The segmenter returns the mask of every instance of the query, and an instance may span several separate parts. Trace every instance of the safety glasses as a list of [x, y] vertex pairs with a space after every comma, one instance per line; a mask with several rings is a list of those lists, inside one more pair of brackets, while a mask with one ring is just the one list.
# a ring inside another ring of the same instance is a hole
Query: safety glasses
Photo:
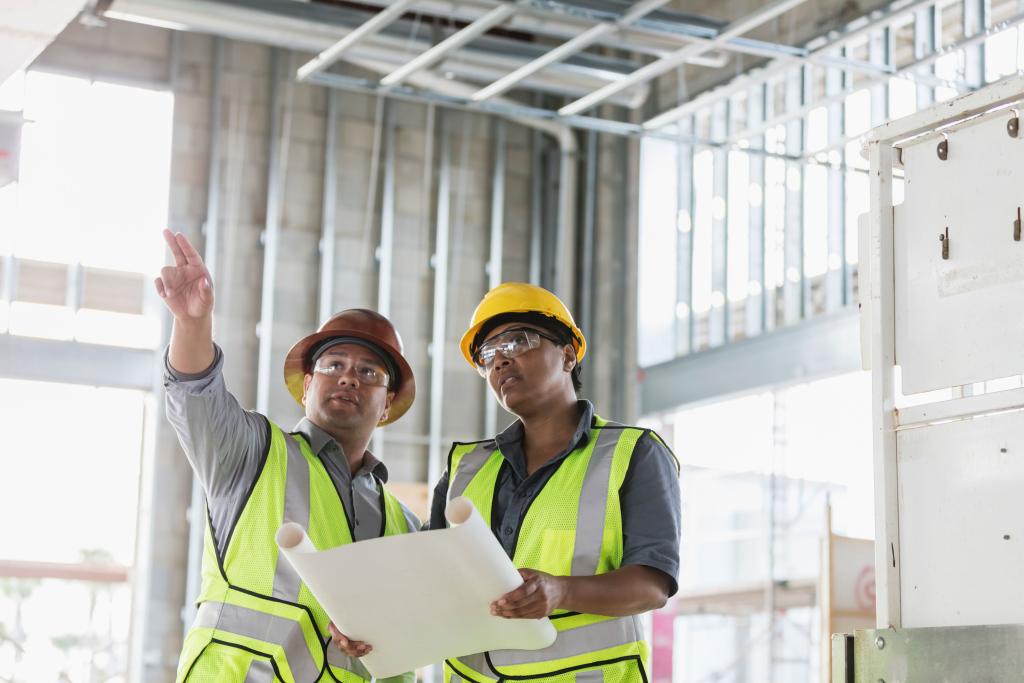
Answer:
[[482, 377], [486, 377], [493, 366], [498, 353], [509, 359], [520, 356], [529, 351], [539, 347], [542, 337], [558, 345], [562, 344], [559, 340], [533, 329], [523, 328], [517, 328], [508, 330], [482, 343], [474, 354], [473, 358], [478, 372]]
[[382, 367], [363, 361], [353, 359], [346, 354], [337, 354], [331, 353], [317, 359], [314, 365], [313, 372], [333, 377], [338, 377], [346, 375], [353, 369], [358, 382], [370, 386], [389, 386], [390, 379], [389, 374]]

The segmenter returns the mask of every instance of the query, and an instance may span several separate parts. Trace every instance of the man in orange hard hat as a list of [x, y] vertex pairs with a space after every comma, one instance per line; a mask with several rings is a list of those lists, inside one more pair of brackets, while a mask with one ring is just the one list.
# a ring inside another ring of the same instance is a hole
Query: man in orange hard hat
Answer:
[[[396, 329], [384, 316], [366, 309], [343, 310], [293, 346], [284, 363], [284, 379], [290, 394], [305, 408], [305, 416], [290, 433], [256, 412], [243, 410], [224, 385], [223, 352], [212, 340], [213, 289], [210, 275], [198, 253], [183, 235], [164, 232], [176, 264], [163, 268], [155, 288], [175, 318], [165, 362], [166, 413], [206, 494], [208, 510], [202, 580], [197, 616], [185, 639], [176, 681], [196, 680], [232, 683], [254, 680], [278, 680], [308, 683], [325, 679], [355, 683], [373, 678], [356, 658], [369, 652], [369, 645], [344, 640], [290, 564], [279, 556], [274, 536], [283, 522], [301, 523], [319, 549], [417, 530], [421, 522], [384, 487], [388, 477], [386, 466], [366, 449], [375, 428], [395, 421], [409, 409], [415, 397], [415, 381]], [[328, 644], [332, 636], [345, 644], [351, 656]], [[412, 673], [397, 678], [412, 681]]]

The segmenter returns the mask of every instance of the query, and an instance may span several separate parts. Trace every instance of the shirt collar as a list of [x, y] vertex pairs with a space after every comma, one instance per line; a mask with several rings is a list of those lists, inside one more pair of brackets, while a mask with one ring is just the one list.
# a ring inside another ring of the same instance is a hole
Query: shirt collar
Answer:
[[[304, 436], [315, 454], [319, 456], [339, 459], [339, 465], [344, 465], [341, 469], [346, 472], [350, 472], [346, 457], [340, 444], [324, 430], [311, 421], [308, 417], [303, 417], [293, 430]], [[384, 463], [368, 450], [364, 454], [362, 465], [355, 475], [356, 477], [366, 474], [373, 474], [383, 483], [388, 483], [388, 471]]]
[[[588, 442], [594, 416], [594, 406], [588, 399], [578, 399], [577, 404], [581, 414], [575, 431], [568, 446], [567, 453], [580, 448]], [[496, 444], [502, 452], [508, 452], [510, 446], [514, 445], [518, 447], [524, 436], [524, 428], [522, 422], [518, 419], [495, 437]]]

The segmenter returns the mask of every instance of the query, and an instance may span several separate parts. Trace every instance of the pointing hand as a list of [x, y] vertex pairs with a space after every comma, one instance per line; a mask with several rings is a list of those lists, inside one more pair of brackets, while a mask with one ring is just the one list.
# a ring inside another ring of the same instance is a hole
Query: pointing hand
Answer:
[[197, 251], [183, 234], [164, 230], [163, 235], [174, 256], [175, 265], [162, 267], [160, 277], [155, 279], [155, 285], [158, 293], [176, 319], [182, 321], [198, 320], [209, 316], [213, 311], [214, 298], [210, 274]]

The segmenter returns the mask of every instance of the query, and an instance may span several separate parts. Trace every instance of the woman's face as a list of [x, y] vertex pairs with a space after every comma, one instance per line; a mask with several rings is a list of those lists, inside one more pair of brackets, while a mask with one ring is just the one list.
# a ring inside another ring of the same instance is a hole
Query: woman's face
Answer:
[[499, 352], [495, 356], [493, 364], [487, 371], [486, 378], [494, 394], [504, 408], [514, 414], [519, 415], [529, 411], [529, 406], [564, 391], [567, 383], [571, 390], [571, 371], [576, 363], [575, 353], [571, 345], [560, 346], [546, 338], [552, 334], [542, 327], [520, 322], [510, 322], [494, 327], [484, 341], [492, 340], [505, 332], [515, 329], [535, 330], [542, 335], [539, 346], [513, 358], [509, 358]]

